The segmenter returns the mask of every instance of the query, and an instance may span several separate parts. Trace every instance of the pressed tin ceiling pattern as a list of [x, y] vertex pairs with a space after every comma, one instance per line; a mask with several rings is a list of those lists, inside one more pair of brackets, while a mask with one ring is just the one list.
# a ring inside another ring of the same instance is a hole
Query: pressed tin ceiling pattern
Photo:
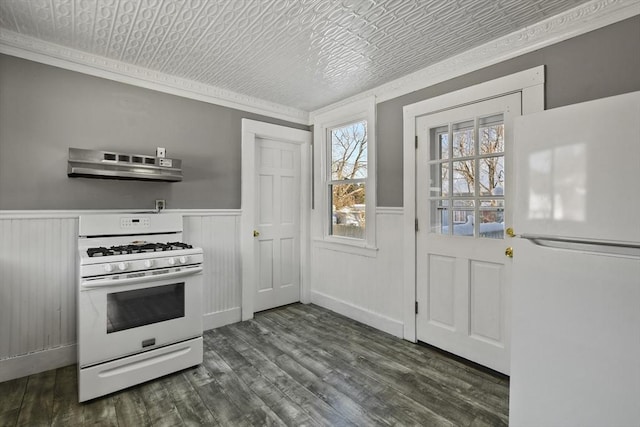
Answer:
[[495, 0], [217, 0], [0, 0], [0, 28], [45, 41], [155, 71], [306, 111], [311, 111], [393, 80], [583, 4], [587, 0]]

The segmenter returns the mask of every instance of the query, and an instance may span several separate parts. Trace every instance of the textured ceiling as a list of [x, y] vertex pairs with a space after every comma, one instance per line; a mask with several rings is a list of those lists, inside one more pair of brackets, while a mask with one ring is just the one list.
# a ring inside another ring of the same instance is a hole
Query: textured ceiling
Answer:
[[311, 111], [398, 78], [582, 4], [584, 0], [302, 0], [0, 0], [0, 28], [53, 43], [283, 105]]

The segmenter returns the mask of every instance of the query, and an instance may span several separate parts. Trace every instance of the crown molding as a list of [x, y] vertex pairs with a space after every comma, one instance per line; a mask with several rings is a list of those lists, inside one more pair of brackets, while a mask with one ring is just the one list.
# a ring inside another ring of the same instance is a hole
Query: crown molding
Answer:
[[375, 96], [377, 103], [383, 102], [504, 61], [623, 20], [640, 14], [640, 0], [594, 0], [567, 11], [453, 57], [390, 82], [314, 111], [310, 112], [309, 116], [311, 125], [317, 116], [366, 97]]
[[267, 101], [191, 80], [181, 78], [105, 57], [92, 54], [16, 33], [5, 29], [0, 29], [0, 53], [9, 55], [65, 69], [178, 96], [267, 116], [301, 124], [308, 124], [308, 112], [298, 109]]

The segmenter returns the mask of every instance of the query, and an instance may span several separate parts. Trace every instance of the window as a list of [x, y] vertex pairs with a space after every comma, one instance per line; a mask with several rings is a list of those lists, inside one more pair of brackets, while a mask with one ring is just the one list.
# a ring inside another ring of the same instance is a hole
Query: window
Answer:
[[488, 116], [431, 129], [430, 165], [432, 182], [430, 198], [431, 202], [431, 231], [440, 234], [451, 234], [463, 236], [477, 236], [488, 238], [503, 238], [504, 188], [505, 171], [504, 158], [504, 126], [502, 114]]
[[329, 235], [361, 239], [366, 239], [366, 210], [367, 150], [367, 121], [363, 120], [334, 128], [329, 130], [328, 158], [330, 159], [327, 183], [327, 188], [331, 204], [331, 221], [329, 229]]
[[325, 242], [356, 246], [363, 248], [373, 248], [375, 244], [375, 106], [375, 98], [368, 98], [322, 114], [314, 118], [315, 140], [319, 142], [316, 146], [316, 154], [318, 175], [317, 200], [314, 217], [323, 224], [323, 235], [320, 239]]

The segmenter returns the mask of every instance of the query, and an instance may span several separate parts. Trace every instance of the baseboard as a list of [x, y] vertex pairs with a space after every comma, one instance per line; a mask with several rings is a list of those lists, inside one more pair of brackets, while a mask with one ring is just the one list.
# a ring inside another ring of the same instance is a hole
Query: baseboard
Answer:
[[73, 344], [31, 353], [6, 359], [0, 360], [0, 382], [2, 382], [66, 366], [76, 363], [77, 359], [77, 348], [76, 344]]
[[403, 338], [403, 323], [385, 316], [330, 296], [316, 291], [311, 291], [311, 302], [317, 305], [335, 312], [400, 338]]
[[241, 321], [241, 308], [239, 307], [234, 308], [218, 312], [208, 313], [203, 316], [203, 328], [206, 332], [206, 330], [213, 329], [224, 326], [229, 324], [236, 323]]

